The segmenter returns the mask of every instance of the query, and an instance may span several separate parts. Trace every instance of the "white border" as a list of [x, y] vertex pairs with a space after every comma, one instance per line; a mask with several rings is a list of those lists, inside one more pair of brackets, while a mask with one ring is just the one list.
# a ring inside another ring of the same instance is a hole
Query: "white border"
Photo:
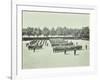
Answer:
[[[43, 6], [35, 5], [23, 5], [20, 4], [15, 6], [16, 9], [13, 9], [12, 26], [13, 26], [12, 29], [12, 54], [13, 52], [12, 57], [12, 78], [13, 80], [17, 79], [19, 80], [19, 79], [23, 80], [23, 79], [25, 80], [31, 78], [29, 79], [40, 78], [50, 77], [65, 76], [69, 76], [82, 75], [86, 75], [95, 74], [97, 70], [96, 69], [96, 60], [97, 56], [96, 51], [96, 40], [95, 42], [96, 36], [95, 37], [96, 33], [96, 12], [95, 8], [91, 7], [85, 7], [87, 6], [83, 7], [84, 6], [77, 7], [73, 5], [74, 6], [70, 6], [66, 5], [68, 6], [63, 5], [65, 6], [60, 5], [55, 7], [56, 6], [51, 6], [51, 5], [46, 7], [46, 4], [45, 6], [41, 5]], [[21, 48], [22, 50], [21, 46], [21, 42], [22, 34], [21, 36], [22, 22], [22, 16], [21, 14], [22, 10], [30, 10], [43, 11], [47, 11], [62, 12], [66, 12], [83, 13], [89, 13], [90, 15], [90, 27], [91, 25], [90, 29], [91, 33], [90, 31], [90, 55], [91, 53], [90, 60], [90, 66], [88, 67], [79, 67], [57, 68], [42, 69], [38, 69], [22, 70], [21, 67], [21, 60], [22, 56], [21, 55], [22, 53]]]

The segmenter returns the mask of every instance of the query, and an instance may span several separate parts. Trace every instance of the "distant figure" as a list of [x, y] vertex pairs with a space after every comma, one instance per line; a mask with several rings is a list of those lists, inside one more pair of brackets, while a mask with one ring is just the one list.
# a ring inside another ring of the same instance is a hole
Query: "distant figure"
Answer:
[[66, 56], [66, 50], [65, 48], [64, 53]]
[[33, 47], [34, 53], [36, 49], [36, 46], [38, 46], [38, 43], [36, 43]]
[[35, 51], [35, 47], [33, 47], [34, 53]]
[[85, 45], [86, 51], [87, 49], [87, 45]]
[[76, 47], [74, 50], [74, 55], [76, 55]]

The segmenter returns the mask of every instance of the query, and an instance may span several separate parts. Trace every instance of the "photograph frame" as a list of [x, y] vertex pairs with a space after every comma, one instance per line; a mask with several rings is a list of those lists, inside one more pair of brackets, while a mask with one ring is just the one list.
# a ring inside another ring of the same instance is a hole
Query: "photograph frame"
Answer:
[[[13, 54], [12, 55], [12, 67], [11, 72], [12, 80], [16, 79], [20, 79], [20, 78], [23, 80], [29, 78], [31, 77], [32, 79], [35, 78], [39, 78], [37, 77], [44, 78], [46, 77], [44, 76], [49, 77], [56, 77], [61, 75], [62, 76], [67, 76], [63, 74], [65, 74], [65, 72], [68, 76], [76, 74], [77, 75], [82, 75], [93, 74], [97, 72], [96, 67], [96, 55], [98, 54], [93, 55], [95, 56], [92, 55], [93, 61], [92, 59], [93, 63], [91, 66], [92, 67], [84, 67], [83, 69], [78, 67], [78, 68], [76, 67], [75, 69], [69, 68], [65, 69], [67, 68], [59, 68], [61, 69], [57, 68], [55, 71], [55, 68], [49, 69], [51, 68], [47, 69], [37, 69], [32, 71], [33, 72], [34, 71], [34, 73], [31, 73], [31, 71], [26, 70], [24, 71], [20, 69], [20, 65], [21, 63], [19, 59], [22, 57], [20, 56], [19, 55], [21, 49], [18, 49], [20, 42], [21, 38], [19, 38], [21, 34], [20, 32], [20, 34], [18, 33], [20, 29], [19, 25], [21, 24], [20, 21], [21, 23], [21, 18], [17, 17], [21, 15], [20, 14], [21, 12], [19, 11], [23, 10], [23, 7], [36, 7], [36, 10], [38, 10], [38, 8], [48, 8], [48, 7], [52, 9], [68, 9], [70, 8], [72, 10], [84, 10], [82, 11], [87, 10], [91, 12], [87, 12], [91, 14], [93, 13], [94, 17], [93, 16], [94, 20], [92, 20], [93, 24], [92, 23], [92, 28], [90, 29], [94, 32], [91, 33], [93, 41], [96, 41], [93, 39], [95, 35], [95, 30], [94, 25], [96, 22], [95, 23], [96, 17], [96, 9], [93, 7], [82, 7], [84, 6], [76, 7], [75, 5], [71, 6], [73, 5], [69, 6], [69, 5], [65, 7], [65, 6], [60, 5], [60, 4], [56, 6], [50, 4], [50, 6], [47, 6], [43, 4], [44, 5], [39, 4], [41, 5], [36, 5], [32, 4], [34, 5], [21, 4], [17, 4], [13, 6], [15, 10], [12, 10], [12, 15], [13, 13], [12, 20], [12, 42], [13, 40], [12, 45], [12, 53], [15, 53]], [[92, 51], [94, 52], [97, 50], [95, 49]], [[91, 46], [95, 44], [94, 43], [92, 44], [91, 45]], [[27, 74], [28, 72], [28, 76], [24, 76], [27, 75], [26, 72]], [[35, 74], [35, 76], [33, 76], [31, 75]], [[81, 69], [80, 70], [80, 71], [77, 70]], [[47, 71], [48, 73], [48, 74], [46, 73]], [[92, 49], [94, 48], [93, 46]], [[22, 78], [23, 77], [24, 77], [23, 79]], [[43, 9], [42, 10], [43, 12]], [[44, 10], [45, 12], [45, 9]], [[73, 71], [74, 70], [76, 71]]]

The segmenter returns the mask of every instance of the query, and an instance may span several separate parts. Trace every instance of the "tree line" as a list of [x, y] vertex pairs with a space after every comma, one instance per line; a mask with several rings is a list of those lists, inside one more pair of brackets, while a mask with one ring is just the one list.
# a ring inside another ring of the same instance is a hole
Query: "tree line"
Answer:
[[54, 26], [52, 29], [50, 29], [46, 27], [42, 28], [44, 29], [30, 27], [24, 28], [22, 30], [22, 35], [25, 36], [23, 35], [32, 36], [38, 36], [36, 37], [43, 35], [47, 37], [50, 35], [53, 36], [59, 35], [57, 36], [63, 36], [72, 35], [74, 37], [80, 37], [89, 39], [89, 27], [87, 26], [85, 27], [84, 27], [81, 29], [75, 29], [63, 27], [57, 27], [55, 30]]

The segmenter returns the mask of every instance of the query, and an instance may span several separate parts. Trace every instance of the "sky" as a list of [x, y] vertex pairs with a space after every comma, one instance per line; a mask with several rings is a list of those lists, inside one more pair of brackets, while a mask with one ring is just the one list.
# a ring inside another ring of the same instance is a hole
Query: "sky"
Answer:
[[32, 11], [23, 11], [22, 15], [23, 17], [22, 21], [23, 19], [23, 26], [21, 27], [25, 28], [30, 27], [36, 28], [40, 28], [43, 29], [44, 27], [48, 27], [50, 29], [54, 27], [56, 29], [58, 27], [75, 28], [74, 29], [76, 28], [79, 29], [83, 28], [81, 27], [89, 26], [89, 14], [83, 14], [77, 13], [79, 14], [73, 13], [61, 13], [47, 12]]

